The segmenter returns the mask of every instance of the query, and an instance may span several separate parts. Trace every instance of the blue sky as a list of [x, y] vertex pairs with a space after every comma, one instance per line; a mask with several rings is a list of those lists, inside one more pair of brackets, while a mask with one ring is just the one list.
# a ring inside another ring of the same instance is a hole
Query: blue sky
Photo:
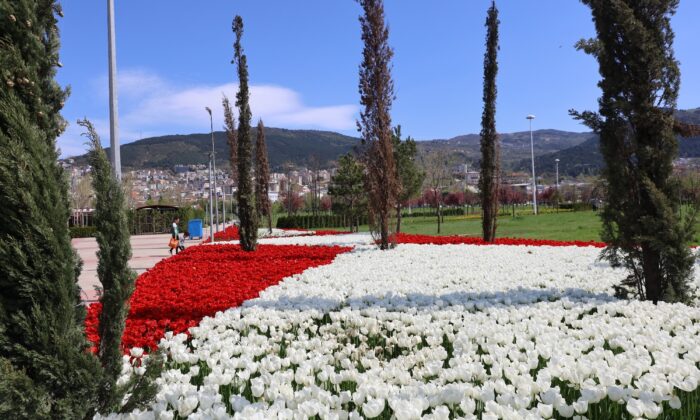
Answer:
[[[232, 52], [231, 18], [239, 13], [245, 21], [244, 47], [248, 57], [254, 119], [262, 118], [269, 127], [325, 129], [356, 136], [355, 121], [358, 112], [357, 71], [361, 56], [359, 6], [354, 0], [262, 0], [152, 1], [115, 0], [121, 144], [156, 135], [207, 132], [210, 124], [204, 106], [213, 107], [215, 129], [222, 127], [221, 94], [235, 97], [236, 83], [235, 67], [230, 63]], [[393, 123], [402, 125], [404, 134], [419, 139], [447, 138], [480, 130], [485, 15], [491, 0], [385, 0], [385, 8], [395, 54], [393, 73], [397, 95], [392, 111]], [[586, 131], [566, 114], [569, 108], [586, 109], [596, 108], [598, 72], [595, 61], [572, 47], [578, 39], [594, 35], [589, 10], [577, 0], [500, 0], [501, 40], [497, 126], [500, 133], [527, 130], [526, 114], [536, 114], [535, 128]], [[59, 141], [63, 157], [82, 153], [85, 147], [75, 120], [86, 116], [95, 123], [104, 143], [109, 143], [108, 117], [106, 1], [63, 1], [65, 16], [60, 23], [62, 37], [60, 83], [71, 86], [72, 93], [62, 113], [71, 125]], [[675, 51], [683, 72], [680, 108], [700, 107], [700, 56], [698, 52], [700, 1], [683, 0], [673, 22], [676, 35]]]

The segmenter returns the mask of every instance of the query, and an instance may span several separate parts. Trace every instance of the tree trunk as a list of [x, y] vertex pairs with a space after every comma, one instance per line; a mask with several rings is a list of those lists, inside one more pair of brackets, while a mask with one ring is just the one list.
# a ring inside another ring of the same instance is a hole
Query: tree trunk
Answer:
[[646, 300], [652, 300], [655, 305], [662, 299], [663, 290], [662, 283], [662, 278], [660, 270], [660, 253], [652, 248], [647, 244], [642, 244], [642, 265], [644, 276], [646, 295]]
[[440, 234], [441, 232], [441, 211], [440, 206], [438, 206], [437, 213], [437, 223], [438, 221], [437, 228], [437, 233]]
[[397, 206], [397, 218], [396, 233], [398, 234], [400, 233], [401, 225], [401, 212], [402, 208], [400, 204], [398, 205]]

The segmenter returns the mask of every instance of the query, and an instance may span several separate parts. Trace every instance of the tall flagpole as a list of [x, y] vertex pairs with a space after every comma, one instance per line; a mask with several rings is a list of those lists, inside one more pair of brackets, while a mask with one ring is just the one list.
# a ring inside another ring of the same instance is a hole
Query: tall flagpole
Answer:
[[111, 162], [116, 178], [121, 180], [122, 176], [121, 166], [118, 124], [117, 89], [115, 30], [114, 17], [114, 0], [108, 0], [108, 39], [109, 83], [109, 100], [110, 122], [110, 154]]

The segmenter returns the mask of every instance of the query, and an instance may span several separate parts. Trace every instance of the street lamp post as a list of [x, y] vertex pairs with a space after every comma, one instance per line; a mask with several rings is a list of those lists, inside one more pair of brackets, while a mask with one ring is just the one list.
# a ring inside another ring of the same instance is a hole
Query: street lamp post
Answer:
[[558, 166], [559, 166], [560, 159], [556, 158], [558, 159], [555, 159], [556, 173], [556, 195], [557, 213], [559, 210], [559, 170]]
[[530, 128], [531, 150], [532, 173], [533, 183], [532, 181], [533, 187], [533, 206], [534, 214], [536, 215], [538, 214], [537, 197], [537, 189], [535, 168], [534, 153], [534, 144], [532, 126], [532, 122], [535, 118], [535, 116], [531, 114], [526, 117], [529, 121]]
[[120, 154], [120, 146], [119, 142], [117, 94], [116, 55], [115, 29], [114, 18], [114, 0], [108, 0], [108, 60], [109, 92], [110, 135], [110, 154], [113, 171], [116, 178], [121, 181], [122, 176]]
[[[212, 149], [211, 154], [211, 160], [213, 167], [213, 189], [214, 187], [213, 197], [215, 208], [215, 212], [216, 216], [215, 220], [216, 224], [216, 231], [219, 232], [219, 218], [218, 197], [216, 179], [215, 153], [214, 137], [213, 126], [213, 121], [212, 112], [209, 107], [205, 107], [210, 117], [210, 128]], [[211, 183], [211, 177], [210, 180]]]
[[212, 179], [212, 163], [213, 157], [210, 153], [209, 160], [209, 209], [210, 231], [210, 242], [213, 243], [214, 241], [214, 231], [213, 226], [214, 222], [213, 203]]
[[226, 202], [225, 185], [222, 189], [222, 193], [223, 213], [223, 225], [222, 230], [225, 230], [226, 228]]

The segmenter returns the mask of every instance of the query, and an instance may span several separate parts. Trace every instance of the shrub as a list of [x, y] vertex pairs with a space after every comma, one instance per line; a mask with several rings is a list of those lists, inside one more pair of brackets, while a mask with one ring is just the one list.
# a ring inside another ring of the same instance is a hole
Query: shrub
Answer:
[[84, 226], [82, 227], [77, 226], [70, 227], [70, 238], [78, 238], [95, 237], [96, 233], [96, 227], [92, 226]]

